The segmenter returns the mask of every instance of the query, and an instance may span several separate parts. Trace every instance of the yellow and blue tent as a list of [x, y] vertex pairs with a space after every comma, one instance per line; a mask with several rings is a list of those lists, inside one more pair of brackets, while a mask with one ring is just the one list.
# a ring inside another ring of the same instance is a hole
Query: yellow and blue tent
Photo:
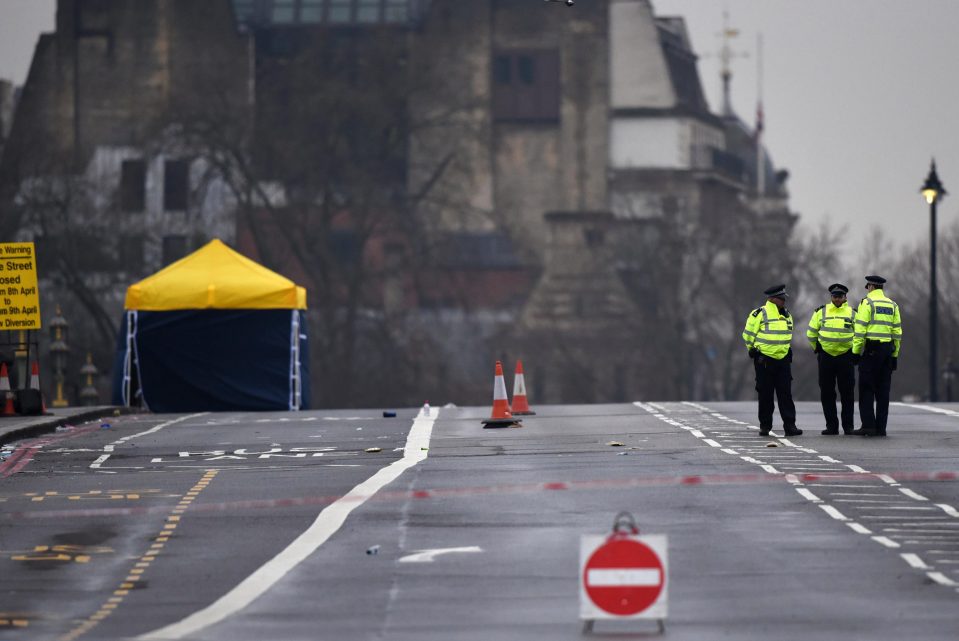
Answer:
[[128, 288], [114, 367], [113, 403], [123, 405], [143, 404], [156, 412], [278, 410], [296, 410], [309, 408], [309, 368], [306, 320], [306, 289], [236, 252], [216, 238], [202, 248]]

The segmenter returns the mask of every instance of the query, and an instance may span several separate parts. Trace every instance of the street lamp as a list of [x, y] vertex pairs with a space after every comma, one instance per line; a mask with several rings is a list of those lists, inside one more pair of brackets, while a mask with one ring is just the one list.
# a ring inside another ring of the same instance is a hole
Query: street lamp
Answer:
[[934, 402], [938, 401], [937, 384], [937, 331], [938, 327], [937, 310], [936, 255], [936, 205], [947, 193], [937, 174], [934, 158], [931, 163], [930, 171], [920, 191], [930, 206], [931, 228], [930, 271], [930, 313], [929, 376], [929, 402]]

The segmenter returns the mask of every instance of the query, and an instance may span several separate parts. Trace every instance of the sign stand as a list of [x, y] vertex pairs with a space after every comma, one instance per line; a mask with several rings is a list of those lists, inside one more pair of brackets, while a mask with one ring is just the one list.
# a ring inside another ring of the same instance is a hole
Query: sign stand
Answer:
[[608, 535], [585, 535], [581, 537], [580, 556], [580, 618], [584, 620], [583, 634], [592, 633], [597, 619], [656, 619], [659, 634], [665, 634], [665, 619], [667, 615], [667, 540], [665, 535], [651, 535], [639, 536], [639, 530], [630, 512], [620, 512], [614, 519], [612, 534]]

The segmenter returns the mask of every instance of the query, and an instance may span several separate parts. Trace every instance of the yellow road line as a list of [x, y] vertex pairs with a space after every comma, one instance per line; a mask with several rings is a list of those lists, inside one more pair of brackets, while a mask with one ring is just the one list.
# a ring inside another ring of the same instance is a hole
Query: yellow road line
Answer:
[[61, 637], [59, 641], [74, 641], [94, 628], [103, 620], [110, 616], [134, 587], [136, 582], [142, 580], [142, 575], [168, 540], [181, 519], [180, 515], [194, 498], [209, 485], [210, 481], [217, 475], [218, 470], [207, 470], [201, 479], [191, 489], [187, 495], [170, 514], [166, 517], [165, 522], [150, 548], [134, 565], [125, 578], [101, 606], [98, 610]]

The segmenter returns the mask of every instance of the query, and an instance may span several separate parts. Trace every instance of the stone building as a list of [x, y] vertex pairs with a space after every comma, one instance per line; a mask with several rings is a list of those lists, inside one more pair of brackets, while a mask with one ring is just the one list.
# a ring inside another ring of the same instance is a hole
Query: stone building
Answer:
[[[88, 205], [116, 232], [128, 239], [120, 252], [134, 261], [132, 272], [149, 272], [180, 256], [194, 245], [194, 236], [204, 239], [214, 234], [236, 235], [233, 213], [214, 192], [208, 166], [196, 161], [196, 151], [186, 147], [177, 134], [177, 117], [190, 112], [199, 101], [221, 100], [246, 119], [252, 115], [248, 71], [251, 48], [249, 39], [231, 28], [232, 14], [228, 2], [167, 2], [160, 0], [93, 2], [58, 0], [55, 33], [41, 35], [22, 94], [0, 174], [7, 191], [2, 223], [6, 232], [38, 222], [22, 220], [23, 211], [9, 205], [9, 193], [23, 188], [23, 178], [83, 176], [96, 196]], [[75, 221], [79, 232], [86, 224], [86, 219]]]
[[[23, 175], [50, 175], [50, 168], [28, 166], [31, 150], [82, 177], [98, 212], [119, 242], [99, 272], [147, 272], [216, 235], [310, 287], [318, 336], [332, 337], [323, 355], [336, 359], [346, 335], [348, 367], [319, 363], [313, 370], [335, 372], [325, 386], [365, 380], [368, 396], [338, 389], [330, 403], [408, 402], [423, 390], [462, 404], [486, 401], [492, 358], [524, 357], [533, 402], [624, 400], [637, 397], [721, 397], [737, 393], [720, 380], [733, 315], [707, 323], [674, 322], [670, 315], [703, 295], [705, 269], [722, 286], [752, 292], [764, 238], [789, 236], [793, 225], [783, 173], [775, 170], [746, 125], [729, 108], [713, 114], [705, 100], [683, 19], [657, 17], [651, 0], [594, 0], [573, 6], [525, 0], [147, 0], [58, 1], [57, 33], [41, 37], [24, 94], [0, 174], [23, 195]], [[32, 230], [5, 204], [4, 229]], [[355, 350], [378, 345], [381, 351], [362, 368]], [[399, 377], [401, 363], [413, 374], [404, 386], [385, 379]]]

